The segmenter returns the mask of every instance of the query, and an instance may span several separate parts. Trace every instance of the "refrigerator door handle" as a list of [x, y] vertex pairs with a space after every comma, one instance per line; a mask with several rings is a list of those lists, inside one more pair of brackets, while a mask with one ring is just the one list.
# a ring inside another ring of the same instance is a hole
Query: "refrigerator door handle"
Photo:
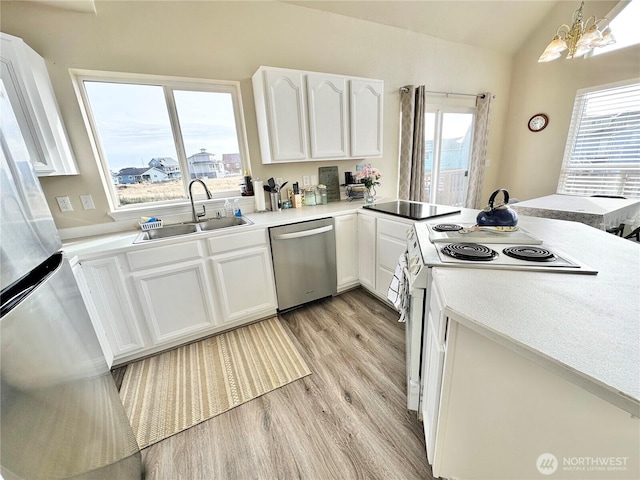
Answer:
[[45, 282], [61, 266], [63, 259], [63, 253], [57, 252], [27, 274], [0, 292], [0, 318], [2, 318], [23, 301], [32, 292], [39, 286]]

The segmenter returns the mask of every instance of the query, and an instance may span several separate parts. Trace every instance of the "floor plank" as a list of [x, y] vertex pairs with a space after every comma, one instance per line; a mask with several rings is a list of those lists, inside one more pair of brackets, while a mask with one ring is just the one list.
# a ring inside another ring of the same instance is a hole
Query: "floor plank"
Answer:
[[142, 450], [145, 479], [291, 479], [433, 479], [426, 458], [422, 426], [413, 413], [407, 411], [404, 351], [404, 324], [397, 323], [397, 314], [361, 289], [356, 289], [330, 299], [326, 299], [280, 315], [282, 321], [312, 371], [310, 375]]

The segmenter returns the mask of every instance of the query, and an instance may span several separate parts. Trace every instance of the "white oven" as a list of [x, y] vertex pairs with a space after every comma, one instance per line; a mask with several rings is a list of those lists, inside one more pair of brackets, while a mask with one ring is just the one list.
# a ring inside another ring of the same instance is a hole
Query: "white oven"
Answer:
[[408, 285], [408, 308], [406, 316], [406, 363], [407, 385], [407, 405], [409, 410], [420, 412], [421, 398], [421, 375], [423, 344], [423, 332], [429, 304], [428, 291], [427, 287], [431, 281], [431, 268], [425, 265], [418, 240], [415, 233], [415, 228], [407, 230], [407, 266], [405, 272]]

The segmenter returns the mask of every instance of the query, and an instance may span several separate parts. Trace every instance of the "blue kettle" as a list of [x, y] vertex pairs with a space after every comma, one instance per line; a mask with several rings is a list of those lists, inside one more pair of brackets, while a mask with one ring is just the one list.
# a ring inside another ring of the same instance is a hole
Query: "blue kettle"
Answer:
[[[488, 207], [485, 207], [477, 216], [477, 226], [516, 226], [518, 222], [518, 217], [516, 212], [508, 206], [509, 198], [509, 194], [507, 190], [503, 189], [498, 189], [490, 197]], [[504, 200], [502, 204], [494, 207], [494, 201], [496, 197], [501, 191], [504, 196]]]

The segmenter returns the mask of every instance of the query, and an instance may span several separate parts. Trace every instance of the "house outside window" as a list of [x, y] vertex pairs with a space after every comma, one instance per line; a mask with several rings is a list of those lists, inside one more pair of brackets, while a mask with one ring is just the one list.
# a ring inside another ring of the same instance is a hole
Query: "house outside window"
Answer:
[[576, 95], [557, 191], [559, 194], [622, 196], [628, 198], [640, 198], [640, 83], [637, 78], [633, 80], [579, 90]]
[[465, 206], [468, 184], [468, 176], [476, 108], [445, 105], [428, 104], [426, 108], [425, 117], [425, 168], [424, 185], [429, 203], [457, 206]]
[[[118, 211], [134, 207], [184, 203], [188, 198], [188, 185], [194, 178], [204, 181], [215, 197], [221, 198], [239, 195], [244, 170], [251, 171], [250, 166], [239, 83], [226, 81], [191, 79], [145, 75], [72, 70], [72, 75], [91, 135], [112, 211]], [[223, 161], [225, 154], [240, 158], [240, 167], [226, 172]], [[194, 196], [204, 198], [203, 192], [194, 189]]]

